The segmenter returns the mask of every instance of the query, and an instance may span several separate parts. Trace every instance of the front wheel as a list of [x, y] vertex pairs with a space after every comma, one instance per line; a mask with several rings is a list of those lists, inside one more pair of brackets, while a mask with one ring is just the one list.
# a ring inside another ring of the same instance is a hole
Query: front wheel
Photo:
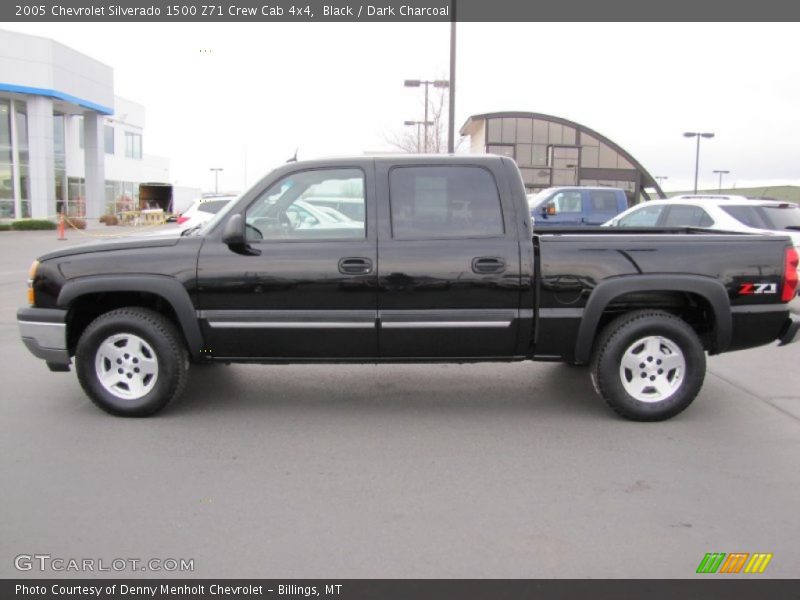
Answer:
[[76, 352], [76, 370], [79, 381], [85, 392], [96, 405], [107, 412], [120, 416], [148, 416], [158, 412], [181, 393], [187, 380], [188, 356], [180, 334], [171, 321], [153, 310], [135, 307], [112, 310], [96, 318], [85, 330], [78, 341]]
[[664, 311], [634, 311], [612, 321], [603, 331], [597, 341], [591, 365], [592, 381], [597, 391], [616, 412], [625, 418], [637, 421], [658, 421], [671, 418], [686, 409], [696, 397], [702, 386], [706, 368], [704, 348], [696, 333], [684, 320]]

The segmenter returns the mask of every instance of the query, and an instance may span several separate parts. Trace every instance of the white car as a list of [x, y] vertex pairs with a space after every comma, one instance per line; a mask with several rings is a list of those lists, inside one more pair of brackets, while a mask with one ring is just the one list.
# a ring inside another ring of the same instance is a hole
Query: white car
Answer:
[[800, 248], [800, 206], [791, 202], [751, 199], [741, 196], [713, 196], [685, 195], [662, 200], [647, 201], [629, 208], [604, 224], [604, 226], [621, 227], [694, 227], [728, 231], [781, 235], [791, 238], [794, 246]]
[[214, 197], [200, 198], [196, 199], [177, 219], [178, 228], [182, 231], [202, 224], [208, 221], [221, 210], [239, 196], [212, 196]]

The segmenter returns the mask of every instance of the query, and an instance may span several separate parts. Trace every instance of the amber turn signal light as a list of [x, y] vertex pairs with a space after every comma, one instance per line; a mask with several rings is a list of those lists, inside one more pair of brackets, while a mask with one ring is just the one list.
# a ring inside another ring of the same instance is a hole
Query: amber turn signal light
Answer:
[[33, 283], [39, 264], [39, 260], [34, 260], [29, 269], [27, 282], [28, 286], [27, 291], [27, 301], [30, 306], [34, 306], [35, 302], [35, 296], [34, 292]]

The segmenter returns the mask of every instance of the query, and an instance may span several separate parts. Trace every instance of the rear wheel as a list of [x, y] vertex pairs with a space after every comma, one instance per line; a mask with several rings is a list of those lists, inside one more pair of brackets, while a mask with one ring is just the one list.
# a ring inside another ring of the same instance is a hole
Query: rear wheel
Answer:
[[100, 316], [89, 325], [79, 339], [76, 351], [76, 369], [79, 381], [85, 392], [96, 405], [107, 412], [121, 416], [149, 416], [162, 409], [182, 392], [187, 378], [188, 356], [180, 334], [172, 323], [161, 314], [145, 308], [132, 307], [114, 310]]
[[662, 311], [635, 311], [622, 316], [611, 322], [603, 331], [597, 341], [591, 367], [592, 380], [596, 390], [616, 412], [627, 419], [639, 421], [656, 421], [668, 419], [680, 413], [690, 405], [702, 387], [705, 373], [705, 351], [695, 331], [680, 318]]

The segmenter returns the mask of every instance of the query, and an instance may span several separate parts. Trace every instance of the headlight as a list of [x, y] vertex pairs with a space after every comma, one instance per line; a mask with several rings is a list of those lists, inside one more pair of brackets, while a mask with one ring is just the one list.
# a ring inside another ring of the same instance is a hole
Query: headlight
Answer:
[[28, 286], [27, 291], [27, 299], [30, 306], [34, 306], [35, 300], [33, 284], [37, 269], [40, 264], [38, 260], [34, 260], [30, 267], [28, 274], [28, 278], [27, 282]]

